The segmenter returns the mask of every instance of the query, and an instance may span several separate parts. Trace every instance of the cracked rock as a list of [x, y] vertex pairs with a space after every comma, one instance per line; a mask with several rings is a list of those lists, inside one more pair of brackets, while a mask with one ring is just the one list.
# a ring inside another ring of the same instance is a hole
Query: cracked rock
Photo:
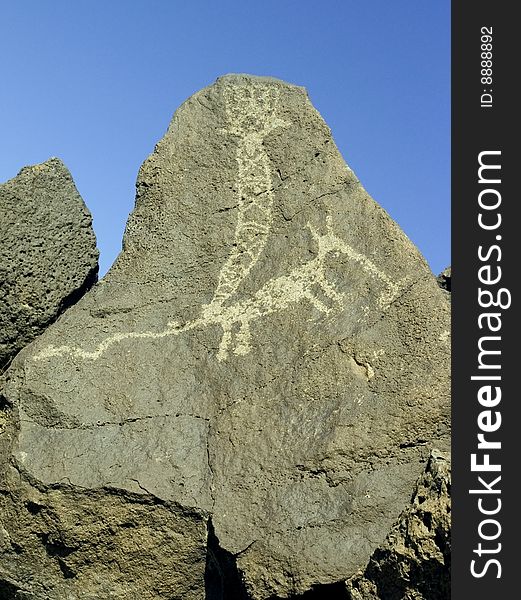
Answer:
[[[0, 559], [0, 577], [25, 591], [42, 590], [51, 598], [112, 598], [251, 598], [287, 598], [334, 587], [363, 569], [407, 504], [432, 448], [449, 448], [449, 304], [422, 256], [391, 218], [372, 200], [339, 154], [330, 132], [303, 89], [274, 79], [230, 74], [193, 96], [177, 110], [167, 132], [138, 172], [136, 206], [129, 219], [120, 256], [104, 279], [13, 361], [3, 384], [3, 498], [8, 515], [21, 515], [29, 501], [43, 507], [40, 517], [8, 518], [1, 524], [7, 533]], [[135, 546], [142, 537], [141, 560], [117, 549]], [[208, 550], [205, 568], [201, 568], [201, 554]]]
[[53, 158], [43, 163], [23, 168], [16, 177], [0, 185], [0, 372], [4, 369], [15, 355], [38, 335], [95, 283], [98, 270], [98, 254], [91, 216], [76, 188], [69, 172], [60, 160]]
[[403, 599], [426, 600], [447, 600], [450, 596], [451, 510], [450, 490], [451, 486], [451, 463], [450, 454], [433, 450], [425, 470], [417, 482], [411, 504], [405, 509], [391, 529], [384, 543], [373, 554], [363, 573], [353, 577], [346, 583], [347, 600], [399, 600]]

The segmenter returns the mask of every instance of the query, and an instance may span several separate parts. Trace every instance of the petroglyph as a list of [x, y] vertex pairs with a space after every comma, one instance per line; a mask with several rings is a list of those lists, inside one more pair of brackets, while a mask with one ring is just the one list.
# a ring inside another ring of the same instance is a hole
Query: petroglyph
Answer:
[[379, 308], [384, 311], [397, 295], [400, 287], [392, 281], [371, 261], [333, 233], [331, 215], [326, 216], [326, 234], [320, 234], [309, 222], [307, 226], [317, 247], [316, 256], [303, 265], [295, 268], [288, 274], [268, 280], [253, 296], [234, 300], [240, 285], [260, 258], [265, 247], [272, 227], [274, 195], [271, 164], [263, 144], [267, 135], [279, 128], [288, 128], [291, 124], [277, 115], [278, 90], [260, 83], [240, 87], [230, 86], [224, 89], [227, 126], [222, 133], [238, 137], [237, 153], [236, 157], [238, 168], [235, 184], [238, 208], [234, 242], [231, 253], [221, 269], [211, 303], [202, 306], [200, 316], [184, 324], [174, 321], [169, 322], [165, 330], [158, 332], [153, 331], [117, 333], [106, 338], [92, 351], [66, 346], [49, 346], [35, 356], [35, 360], [67, 355], [88, 360], [96, 360], [112, 346], [126, 340], [141, 339], [156, 339], [180, 335], [185, 332], [217, 325], [223, 329], [216, 359], [222, 361], [228, 358], [230, 351], [237, 355], [246, 355], [251, 351], [252, 324], [274, 313], [284, 311], [293, 305], [307, 300], [320, 314], [330, 315], [345, 308], [348, 296], [338, 291], [335, 286], [326, 276], [326, 256], [344, 254], [382, 286], [378, 301]]
[[219, 305], [235, 293], [240, 284], [249, 273], [258, 260], [265, 246], [272, 224], [274, 194], [270, 161], [263, 144], [265, 137], [275, 129], [289, 127], [290, 123], [278, 117], [276, 113], [279, 97], [278, 89], [260, 84], [251, 84], [243, 87], [228, 86], [224, 89], [225, 101], [225, 110], [229, 126], [221, 132], [238, 137], [236, 158], [238, 165], [238, 172], [235, 184], [238, 208], [234, 245], [231, 253], [221, 270], [211, 306]]
[[383, 288], [378, 300], [379, 307], [384, 311], [397, 295], [400, 288], [383, 273], [365, 256], [359, 253], [333, 233], [331, 217], [327, 216], [327, 234], [320, 235], [311, 224], [307, 225], [318, 248], [316, 256], [305, 264], [292, 270], [289, 274], [271, 279], [251, 297], [227, 305], [222, 302], [213, 302], [203, 307], [201, 316], [182, 325], [175, 321], [169, 322], [167, 328], [160, 332], [138, 332], [118, 333], [103, 340], [94, 351], [86, 351], [81, 348], [72, 348], [68, 346], [49, 346], [34, 358], [43, 359], [67, 354], [78, 358], [96, 360], [113, 345], [129, 339], [158, 339], [170, 336], [176, 336], [191, 330], [217, 325], [222, 328], [222, 336], [217, 355], [219, 361], [226, 359], [231, 348], [235, 355], [245, 355], [251, 351], [251, 323], [276, 312], [284, 311], [292, 305], [306, 300], [319, 312], [326, 315], [341, 311], [346, 305], [347, 296], [337, 291], [325, 275], [325, 260], [328, 254], [338, 255], [343, 254], [360, 264], [361, 268], [382, 284]]
[[[226, 359], [232, 342], [233, 329], [238, 327], [232, 351], [237, 355], [247, 354], [251, 349], [251, 323], [273, 313], [285, 310], [293, 304], [306, 300], [318, 311], [327, 315], [333, 312], [339, 312], [345, 307], [346, 295], [338, 292], [333, 284], [325, 276], [325, 258], [330, 253], [337, 255], [341, 253], [360, 264], [364, 270], [384, 283], [384, 289], [379, 298], [380, 308], [385, 309], [398, 293], [398, 286], [377, 269], [375, 265], [364, 256], [360, 254], [333, 233], [331, 217], [327, 216], [327, 233], [321, 236], [308, 222], [307, 226], [318, 247], [316, 257], [303, 265], [294, 269], [287, 275], [271, 279], [251, 297], [227, 306], [211, 304], [204, 308], [202, 318], [197, 320], [200, 326], [207, 326], [211, 324], [219, 324], [224, 331], [217, 356], [219, 360]], [[175, 323], [169, 324], [175, 328]]]

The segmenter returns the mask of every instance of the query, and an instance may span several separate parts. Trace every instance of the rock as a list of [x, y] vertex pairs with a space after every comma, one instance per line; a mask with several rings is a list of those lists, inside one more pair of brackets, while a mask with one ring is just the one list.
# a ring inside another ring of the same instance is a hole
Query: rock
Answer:
[[441, 288], [449, 293], [451, 292], [451, 268], [449, 265], [437, 278], [438, 284]]
[[[65, 484], [47, 490], [23, 481], [16, 471], [11, 471], [16, 479], [6, 482], [16, 495], [13, 499], [0, 494], [0, 512], [2, 516], [4, 537], [0, 541], [0, 598], [32, 598], [39, 600], [95, 600], [109, 598], [131, 599], [180, 598], [194, 600], [204, 597], [201, 590], [191, 589], [190, 582], [195, 576], [203, 582], [206, 562], [206, 525], [200, 515], [171, 504], [160, 502], [152, 498], [116, 490], [77, 490]], [[12, 595], [1, 595], [4, 590]]]
[[0, 186], [0, 373], [20, 350], [42, 332], [67, 308], [89, 289], [96, 280], [98, 268], [98, 254], [91, 216], [76, 188], [69, 172], [60, 160], [53, 158], [43, 163], [23, 168], [17, 176]]
[[[449, 448], [449, 306], [423, 258], [399, 228], [369, 196], [337, 151], [329, 130], [302, 89], [274, 79], [228, 75], [192, 97], [178, 109], [166, 134], [139, 171], [135, 208], [127, 224], [122, 252], [106, 277], [16, 359], [5, 376], [4, 488], [8, 514], [19, 515], [28, 501], [44, 505], [53, 540], [64, 540], [67, 550], [49, 550], [38, 522], [13, 517], [3, 524], [12, 543], [0, 559], [0, 572], [23, 589], [44, 589], [54, 598], [79, 597], [152, 598], [149, 565], [163, 557], [169, 592], [155, 591], [155, 598], [188, 598], [187, 589], [212, 600], [285, 598], [341, 583], [364, 567], [407, 504], [432, 447]], [[121, 516], [140, 510], [134, 521], [146, 529], [159, 505], [165, 511], [160, 530], [182, 538], [182, 544], [165, 545], [164, 556], [147, 542], [141, 550], [143, 565], [115, 549], [109, 535], [98, 535], [95, 553], [89, 546], [99, 527], [112, 525], [119, 547], [133, 546], [142, 535]], [[205, 582], [201, 575], [200, 556], [207, 551]], [[135, 574], [122, 588], [122, 572]], [[101, 525], [90, 513], [99, 504]]]
[[384, 544], [374, 552], [364, 573], [352, 578], [347, 582], [348, 600], [395, 600], [403, 599], [428, 600], [448, 600], [450, 596], [451, 518], [450, 490], [451, 486], [451, 467], [450, 454], [433, 451], [425, 471], [418, 481], [411, 504], [400, 516], [387, 537]]

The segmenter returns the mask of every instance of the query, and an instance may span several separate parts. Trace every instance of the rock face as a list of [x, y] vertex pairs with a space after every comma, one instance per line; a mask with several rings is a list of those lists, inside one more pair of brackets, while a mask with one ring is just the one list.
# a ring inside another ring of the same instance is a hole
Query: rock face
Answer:
[[402, 514], [393, 526], [383, 545], [374, 552], [363, 574], [352, 578], [347, 582], [348, 600], [398, 600], [402, 599], [429, 600], [447, 600], [450, 596], [451, 509], [450, 493], [451, 483], [451, 467], [450, 454], [433, 451], [424, 472], [418, 481], [411, 504]]
[[0, 576], [13, 587], [53, 598], [251, 598], [257, 600], [286, 598], [346, 580], [364, 567], [408, 502], [433, 446], [449, 448], [449, 306], [422, 256], [385, 212], [368, 195], [336, 149], [329, 130], [302, 89], [267, 77], [225, 76], [180, 106], [167, 132], [138, 173], [136, 207], [128, 221], [122, 253], [106, 277], [42, 336], [19, 354], [4, 377], [3, 485], [4, 549], [0, 559]]
[[44, 163], [24, 168], [16, 177], [0, 186], [0, 373], [19, 350], [37, 336], [96, 281], [98, 266], [98, 254], [91, 216], [75, 187], [70, 173], [60, 160], [53, 158]]

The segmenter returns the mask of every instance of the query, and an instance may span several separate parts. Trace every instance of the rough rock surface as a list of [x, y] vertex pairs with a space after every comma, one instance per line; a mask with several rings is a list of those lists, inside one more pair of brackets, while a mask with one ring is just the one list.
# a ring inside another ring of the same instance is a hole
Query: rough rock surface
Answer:
[[98, 266], [98, 254], [91, 216], [76, 188], [69, 172], [60, 160], [53, 158], [43, 163], [23, 168], [16, 177], [0, 185], [0, 373], [20, 350], [37, 336], [96, 281]]
[[425, 472], [418, 481], [411, 504], [402, 514], [391, 530], [383, 545], [374, 552], [365, 571], [347, 582], [348, 600], [448, 600], [450, 596], [451, 508], [450, 494], [451, 482], [451, 467], [450, 454], [434, 451], [429, 459]]
[[[6, 457], [3, 487], [7, 514], [26, 516], [6, 519], [0, 577], [21, 589], [45, 589], [50, 598], [192, 598], [285, 598], [344, 581], [364, 567], [408, 502], [433, 445], [444, 450], [449, 447], [449, 305], [423, 258], [388, 215], [368, 195], [336, 149], [329, 130], [301, 88], [268, 78], [225, 76], [180, 106], [167, 132], [139, 171], [135, 209], [128, 221], [122, 252], [106, 277], [36, 341], [19, 354], [5, 375], [3, 452]], [[117, 550], [154, 538], [158, 527], [166, 540], [164, 555], [146, 542], [142, 550], [142, 568], [132, 553]], [[147, 568], [162, 559], [153, 582]], [[207, 551], [206, 577], [201, 577], [201, 555]], [[90, 513], [99, 506], [101, 523]], [[132, 581], [121, 576], [136, 568]], [[163, 515], [157, 525], [153, 512]]]

